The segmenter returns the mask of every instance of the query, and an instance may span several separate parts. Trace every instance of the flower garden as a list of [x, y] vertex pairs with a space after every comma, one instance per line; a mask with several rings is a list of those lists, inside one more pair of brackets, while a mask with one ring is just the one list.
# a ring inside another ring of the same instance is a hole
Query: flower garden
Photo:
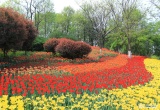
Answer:
[[0, 62], [1, 66], [6, 66], [6, 68], [1, 69], [0, 74], [0, 110], [67, 110], [121, 110], [156, 109], [160, 109], [160, 61], [155, 59], [150, 59], [145, 57], [139, 56], [134, 56], [130, 59], [127, 58], [127, 55], [121, 54], [107, 50], [108, 49], [102, 49], [102, 53], [99, 55], [99, 48], [95, 47], [92, 47], [92, 51], [87, 58], [70, 60], [64, 58], [53, 56], [49, 53], [45, 52], [36, 52], [29, 57], [20, 57], [14, 58], [17, 62], [14, 64], [10, 64], [7, 62]]

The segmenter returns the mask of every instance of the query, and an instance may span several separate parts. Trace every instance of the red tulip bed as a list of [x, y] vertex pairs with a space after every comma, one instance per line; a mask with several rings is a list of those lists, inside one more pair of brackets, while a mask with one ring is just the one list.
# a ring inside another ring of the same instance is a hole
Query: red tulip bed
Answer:
[[[1, 76], [1, 80], [0, 85], [1, 90], [0, 95], [4, 95], [3, 94], [7, 95], [10, 89], [11, 94], [14, 94], [26, 96], [26, 95], [31, 94], [37, 93], [38, 94], [52, 94], [57, 93], [57, 94], [69, 92], [74, 93], [80, 94], [84, 91], [94, 92], [98, 92], [99, 89], [105, 88], [109, 90], [115, 88], [125, 88], [132, 85], [144, 84], [152, 79], [152, 74], [146, 71], [146, 70], [143, 63], [144, 57], [134, 57], [131, 59], [125, 60], [128, 58], [124, 55], [118, 55], [118, 56], [110, 60], [102, 62], [97, 63], [73, 64], [60, 66], [54, 67], [54, 66], [43, 68], [44, 67], [39, 68], [35, 68], [37, 67], [27, 69], [25, 68], [15, 69], [17, 68], [11, 69], [6, 69], [6, 70], [2, 72], [6, 74]], [[65, 73], [70, 72], [68, 75], [63, 74], [59, 76], [57, 76], [53, 74], [44, 74], [48, 72], [47, 71], [51, 73], [51, 69], [55, 69], [65, 71]], [[8, 74], [9, 72], [10, 70], [10, 74]]]
[[[129, 60], [126, 55], [116, 53], [108, 51], [104, 49], [104, 50], [113, 54], [117, 54], [117, 56], [111, 57], [102, 57], [99, 61], [95, 61], [96, 54], [91, 54], [88, 62], [83, 61], [79, 59], [75, 59], [75, 63], [62, 58], [49, 58], [48, 55], [41, 61], [37, 62], [33, 62], [31, 66], [24, 67], [32, 62], [23, 63], [6, 68], [2, 69], [0, 73], [0, 96], [5, 95], [11, 96], [16, 95], [20, 96], [29, 97], [33, 95], [47, 95], [51, 96], [57, 94], [68, 94], [66, 93], [75, 94], [83, 94], [84, 92], [90, 94], [99, 94], [100, 91], [104, 89], [110, 90], [118, 88], [121, 89], [131, 86], [139, 85], [143, 85], [153, 79], [152, 74], [145, 69], [144, 60], [146, 58], [139, 56], [134, 56]], [[46, 64], [50, 61], [50, 65]]]

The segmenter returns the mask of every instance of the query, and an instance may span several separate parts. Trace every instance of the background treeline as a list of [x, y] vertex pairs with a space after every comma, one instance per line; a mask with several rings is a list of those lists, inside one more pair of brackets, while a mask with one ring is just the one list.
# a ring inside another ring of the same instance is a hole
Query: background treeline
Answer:
[[[92, 45], [97, 45], [101, 47], [105, 47], [110, 49], [116, 51], [123, 53], [126, 53], [131, 50], [133, 54], [150, 56], [151, 55], [160, 55], [160, 23], [158, 14], [159, 10], [160, 2], [159, 0], [150, 0], [147, 6], [140, 1], [136, 0], [100, 0], [96, 1], [96, 0], [89, 1], [89, 0], [81, 2], [77, 2], [81, 8], [79, 10], [75, 10], [69, 6], [64, 8], [61, 13], [56, 13], [54, 10], [54, 5], [51, 0], [8, 0], [0, 7], [11, 7], [20, 13], [24, 14], [26, 18], [32, 20], [35, 26], [39, 33], [32, 46], [30, 50], [35, 51], [43, 51], [43, 45], [47, 39], [54, 37], [57, 38], [65, 37], [70, 39], [84, 41]], [[151, 10], [154, 6], [154, 12]]]

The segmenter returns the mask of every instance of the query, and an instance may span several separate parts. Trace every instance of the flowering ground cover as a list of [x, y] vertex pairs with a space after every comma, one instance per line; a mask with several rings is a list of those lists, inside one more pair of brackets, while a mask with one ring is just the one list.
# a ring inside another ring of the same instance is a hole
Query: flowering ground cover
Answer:
[[[98, 62], [92, 62], [76, 63], [65, 61], [58, 62], [61, 58], [57, 60], [55, 64], [48, 65], [28, 66], [29, 67], [22, 66], [19, 68], [8, 68], [1, 70], [0, 93], [0, 109], [9, 109], [13, 110], [18, 109], [33, 110], [71, 110], [69, 109], [78, 110], [88, 110], [97, 109], [101, 110], [128, 109], [146, 109], [150, 107], [155, 108], [160, 108], [159, 103], [160, 103], [159, 80], [160, 62], [159, 60], [149, 59], [139, 56], [135, 56], [131, 59], [127, 59], [127, 56], [119, 54], [115, 57], [111, 58], [107, 58], [103, 57], [103, 60], [99, 60]], [[94, 50], [95, 54], [91, 54], [92, 58], [96, 58], [98, 50]], [[112, 52], [109, 54], [115, 54]]]
[[102, 62], [107, 60], [110, 59], [114, 58], [117, 54], [116, 52], [112, 52], [112, 51], [106, 49], [102, 49], [102, 53], [100, 55], [99, 52], [99, 48], [97, 47], [92, 47], [92, 51], [93, 50], [88, 56], [89, 57], [81, 58], [83, 59], [77, 58], [73, 60], [60, 57], [56, 57], [56, 55], [52, 55], [52, 53], [50, 52], [34, 52], [32, 55], [28, 56], [21, 56], [15, 57], [6, 61], [2, 61], [2, 59], [0, 59], [0, 69], [5, 68], [6, 66], [7, 70], [9, 68], [13, 69], [12, 68], [34, 67], [44, 66], [42, 67], [51, 66], [61, 66], [74, 64], [79, 64], [86, 63], [97, 62], [101, 61]]
[[130, 59], [126, 65], [119, 68], [112, 67], [115, 69], [110, 69], [106, 68], [105, 70], [92, 72], [82, 73], [78, 73], [74, 75], [63, 75], [60, 77], [58, 77], [52, 74], [43, 74], [45, 73], [40, 74], [39, 75], [37, 70], [37, 74], [32, 75], [28, 74], [22, 75], [22, 76], [11, 74], [10, 75], [6, 74], [1, 77], [1, 82], [2, 80], [1, 86], [3, 94], [7, 95], [10, 88], [12, 90], [12, 94], [22, 95], [25, 96], [28, 94], [32, 94], [36, 93], [42, 95], [46, 93], [50, 94], [51, 93], [58, 93], [58, 94], [62, 93], [66, 93], [67, 91], [71, 93], [82, 93], [83, 91], [96, 92], [98, 88], [99, 89], [105, 88], [108, 89], [118, 88], [122, 87], [125, 88], [129, 86], [139, 84], [143, 84], [151, 80], [152, 76], [151, 74], [146, 71], [144, 67], [143, 60], [144, 58], [135, 57], [135, 58]]

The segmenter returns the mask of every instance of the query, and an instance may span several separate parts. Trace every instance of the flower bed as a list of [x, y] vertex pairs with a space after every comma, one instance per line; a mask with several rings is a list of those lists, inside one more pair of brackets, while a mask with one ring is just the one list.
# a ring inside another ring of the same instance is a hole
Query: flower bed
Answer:
[[[160, 108], [160, 94], [159, 83], [160, 75], [158, 74], [160, 71], [160, 60], [147, 59], [139, 56], [135, 56], [131, 59], [127, 59], [125, 55], [119, 55], [112, 59], [105, 61], [97, 63], [76, 64], [64, 64], [63, 67], [59, 65], [57, 66], [47, 66], [27, 67], [5, 69], [1, 72], [0, 91], [0, 109], [8, 109], [15, 110], [13, 109], [28, 110], [38, 110], [36, 109], [51, 110], [70, 110], [68, 109], [78, 110], [85, 109], [83, 110], [96, 109], [102, 110], [117, 109], [146, 109], [150, 107], [155, 108], [155, 109]], [[69, 69], [66, 67], [70, 67]]]
[[[132, 85], [144, 84], [152, 79], [152, 75], [148, 72], [146, 70], [143, 63], [144, 58], [142, 57], [135, 57], [133, 58], [128, 60], [128, 62], [126, 65], [119, 68], [115, 68], [114, 65], [112, 69], [108, 69], [107, 66], [105, 69], [101, 69], [102, 71], [93, 71], [79, 74], [71, 75], [66, 75], [56, 76], [51, 72], [55, 72], [48, 69], [48, 71], [44, 70], [39, 70], [36, 68], [31, 69], [27, 71], [24, 75], [21, 75], [17, 73], [7, 74], [2, 75], [1, 80], [1, 85], [2, 91], [1, 95], [3, 94], [7, 95], [9, 90], [13, 92], [10, 94], [14, 94], [26, 96], [28, 94], [32, 94], [36, 93], [42, 95], [46, 93], [49, 94], [54, 94], [58, 93], [58, 94], [62, 93], [66, 93], [67, 91], [71, 93], [81, 93], [84, 91], [95, 92], [99, 89], [101, 89], [105, 88], [109, 90], [115, 88], [125, 88]], [[27, 72], [31, 72], [33, 74], [27, 74]], [[22, 71], [26, 71], [23, 68], [22, 69]], [[46, 73], [49, 72], [48, 74]]]

